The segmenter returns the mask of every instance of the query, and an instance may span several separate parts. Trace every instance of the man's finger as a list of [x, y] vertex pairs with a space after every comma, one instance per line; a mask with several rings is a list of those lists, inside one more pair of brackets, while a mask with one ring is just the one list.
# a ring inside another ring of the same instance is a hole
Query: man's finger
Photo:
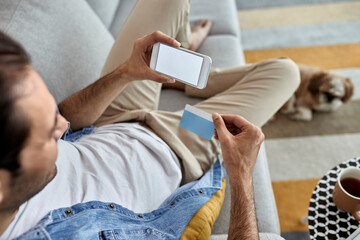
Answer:
[[156, 42], [160, 42], [168, 45], [176, 47], [180, 47], [181, 44], [176, 40], [165, 34], [160, 31], [156, 31], [151, 34], [146, 36], [142, 38], [142, 42], [144, 45], [144, 47], [155, 44]]
[[215, 112], [215, 113], [212, 114], [213, 120], [217, 134], [218, 137], [220, 141], [226, 137], [229, 133], [222, 118], [219, 114]]
[[182, 44], [173, 38], [165, 34], [160, 31], [157, 31], [153, 33], [155, 38], [156, 42], [160, 42], [166, 44], [176, 47], [180, 47], [181, 45]]
[[158, 73], [154, 71], [149, 68], [147, 72], [147, 76], [146, 78], [150, 80], [153, 80], [160, 83], [175, 83], [175, 80], [171, 78], [164, 75]]
[[225, 123], [228, 124], [232, 124], [241, 129], [246, 126], [251, 125], [251, 123], [244, 118], [240, 116], [236, 115], [222, 115], [222, 117]]

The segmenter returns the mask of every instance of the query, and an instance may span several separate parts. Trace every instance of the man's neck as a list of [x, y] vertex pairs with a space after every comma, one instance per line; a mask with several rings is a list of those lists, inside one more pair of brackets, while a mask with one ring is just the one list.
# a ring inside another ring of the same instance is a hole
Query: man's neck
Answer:
[[18, 211], [18, 208], [14, 210], [10, 210], [0, 211], [0, 236], [4, 233], [7, 228], [11, 223], [14, 219]]

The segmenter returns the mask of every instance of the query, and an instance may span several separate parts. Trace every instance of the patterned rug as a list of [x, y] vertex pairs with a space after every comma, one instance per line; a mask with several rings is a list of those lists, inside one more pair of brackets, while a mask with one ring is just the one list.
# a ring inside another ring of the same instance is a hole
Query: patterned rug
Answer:
[[310, 239], [306, 218], [311, 195], [318, 181], [327, 171], [343, 161], [360, 155], [360, 25], [360, 1], [332, 0], [276, 0], [272, 1], [262, 0], [251, 1], [237, 0], [238, 16], [246, 62], [251, 63], [274, 57], [288, 57], [298, 63], [317, 66], [351, 78], [355, 86], [355, 92], [352, 100], [333, 113], [315, 113], [311, 122], [295, 122], [281, 115], [263, 127], [266, 138], [266, 144], [270, 171], [273, 182], [273, 187], [279, 215], [282, 235], [285, 239], [294, 240]]

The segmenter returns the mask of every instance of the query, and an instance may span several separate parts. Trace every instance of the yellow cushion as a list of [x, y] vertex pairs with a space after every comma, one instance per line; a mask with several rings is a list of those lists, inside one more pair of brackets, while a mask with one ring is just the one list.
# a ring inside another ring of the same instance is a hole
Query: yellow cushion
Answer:
[[192, 240], [197, 239], [202, 240], [209, 239], [213, 225], [219, 214], [225, 197], [226, 181], [225, 179], [222, 179], [222, 189], [218, 190], [207, 203], [200, 208], [195, 214], [190, 221], [184, 231], [180, 239], [181, 240]]

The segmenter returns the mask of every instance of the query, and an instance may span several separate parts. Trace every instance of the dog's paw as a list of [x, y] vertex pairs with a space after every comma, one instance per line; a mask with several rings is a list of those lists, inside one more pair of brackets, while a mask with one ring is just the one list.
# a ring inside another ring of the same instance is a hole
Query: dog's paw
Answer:
[[329, 103], [323, 103], [318, 106], [315, 106], [314, 109], [315, 111], [324, 112], [332, 112], [336, 111], [339, 107], [343, 105], [343, 103], [341, 99], [335, 98]]
[[285, 109], [281, 109], [280, 112], [283, 114], [287, 115], [294, 114], [296, 112], [295, 108], [289, 108]]
[[334, 99], [331, 103], [332, 109], [330, 110], [335, 111], [339, 108], [339, 107], [343, 105], [343, 104], [342, 100], [338, 99]]
[[312, 113], [311, 109], [310, 109], [303, 107], [299, 107], [295, 113], [290, 116], [290, 119], [297, 121], [308, 121], [312, 120]]

